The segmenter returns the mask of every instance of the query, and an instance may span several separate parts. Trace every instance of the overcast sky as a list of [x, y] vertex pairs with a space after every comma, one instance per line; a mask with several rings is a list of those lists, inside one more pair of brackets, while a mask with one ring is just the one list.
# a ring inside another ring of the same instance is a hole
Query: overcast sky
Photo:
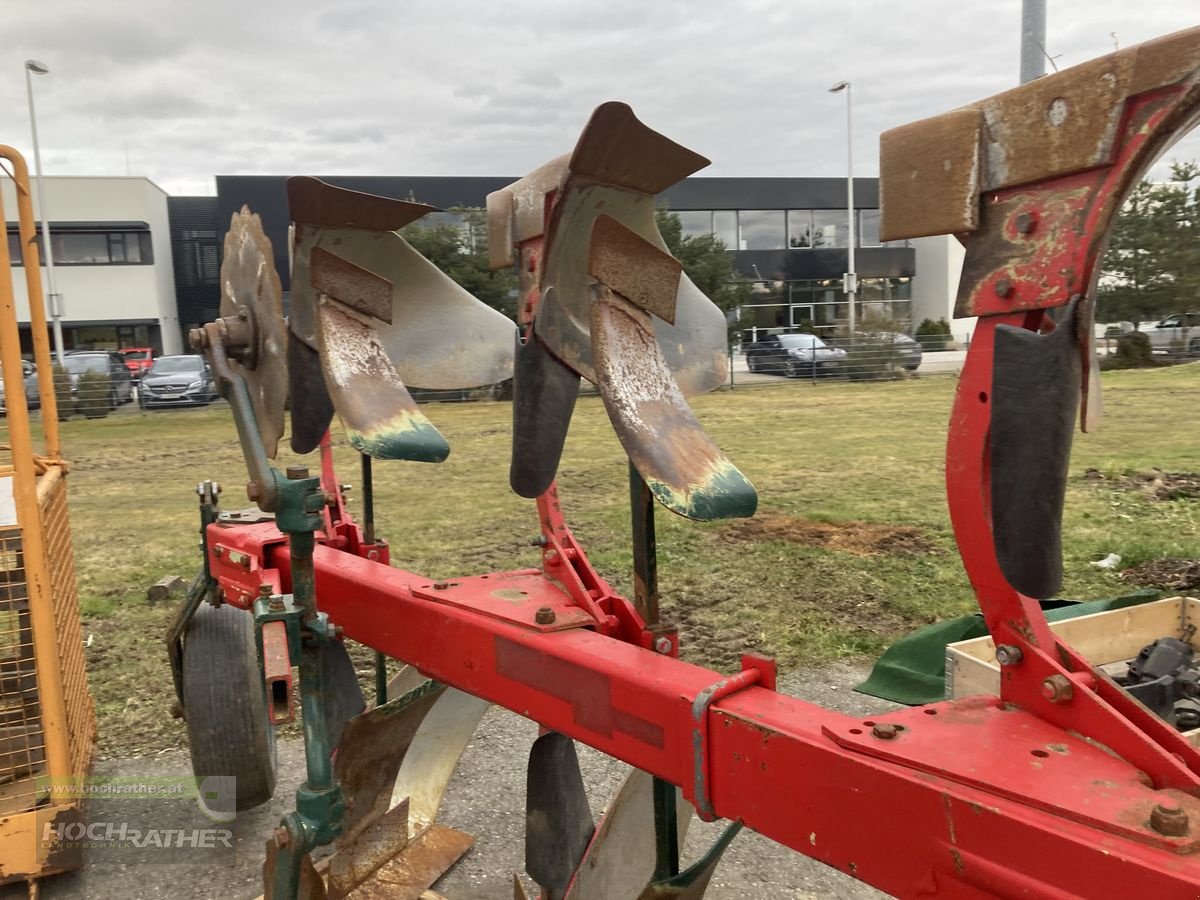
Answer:
[[[10, 0], [0, 21], [0, 140], [28, 153], [31, 147], [22, 66], [25, 57], [41, 59], [53, 72], [34, 79], [45, 173], [53, 175], [146, 175], [173, 194], [212, 193], [215, 174], [442, 174], [519, 175], [569, 149], [592, 108], [603, 100], [624, 99], [651, 126], [714, 161], [701, 175], [843, 175], [846, 170], [844, 96], [826, 92], [839, 79], [854, 83], [854, 174], [876, 175], [879, 132], [1012, 87], [1019, 75], [1020, 0], [842, 0], [837, 4], [796, 0], [515, 0], [505, 3], [476, 0], [344, 0], [334, 3], [208, 0]], [[1115, 37], [1123, 47], [1200, 23], [1198, 0], [1049, 0], [1047, 50], [1061, 69], [1112, 51]], [[1193, 136], [1172, 155], [1200, 158], [1200, 136]]]

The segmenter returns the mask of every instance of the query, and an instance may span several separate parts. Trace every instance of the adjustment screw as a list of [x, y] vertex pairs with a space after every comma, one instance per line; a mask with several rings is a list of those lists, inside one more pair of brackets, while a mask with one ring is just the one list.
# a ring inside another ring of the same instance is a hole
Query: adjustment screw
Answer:
[[540, 607], [535, 614], [535, 623], [545, 625], [553, 624], [556, 620], [556, 612], [550, 607]]
[[309, 471], [307, 467], [303, 466], [288, 466], [286, 469], [286, 476], [288, 480], [301, 480], [309, 477]]
[[1187, 814], [1178, 802], [1168, 799], [1164, 799], [1155, 805], [1150, 814], [1149, 827], [1156, 832], [1165, 836], [1178, 837], [1185, 836], [1189, 830], [1189, 820]]
[[273, 835], [275, 846], [280, 849], [287, 847], [290, 842], [290, 834], [287, 828], [281, 826], [276, 828]]
[[896, 725], [888, 723], [879, 723], [873, 726], [872, 734], [875, 738], [883, 740], [894, 740], [900, 731]]
[[259, 598], [269, 598], [273, 593], [271, 584], [267, 583], [260, 583], [259, 588]]
[[1017, 232], [1024, 235], [1031, 233], [1034, 229], [1035, 223], [1035, 219], [1031, 213], [1026, 212], [1020, 214], [1016, 217], [1015, 224]]
[[1019, 647], [1012, 645], [999, 645], [996, 650], [996, 658], [998, 663], [1003, 666], [1012, 666], [1020, 663], [1023, 657], [1023, 653]]
[[249, 500], [253, 502], [257, 502], [261, 495], [261, 490], [259, 484], [255, 481], [249, 481], [246, 485], [246, 493]]
[[1012, 286], [1011, 282], [1007, 277], [996, 280], [994, 288], [996, 295], [1002, 298], [1007, 298], [1012, 292]]
[[671, 653], [673, 649], [673, 643], [670, 638], [664, 636], [656, 639], [654, 644], [654, 648], [658, 653], [666, 655]]
[[1070, 701], [1073, 697], [1074, 689], [1071, 680], [1064, 675], [1056, 674], [1045, 679], [1042, 684], [1042, 692], [1044, 697], [1052, 703], [1062, 703]]

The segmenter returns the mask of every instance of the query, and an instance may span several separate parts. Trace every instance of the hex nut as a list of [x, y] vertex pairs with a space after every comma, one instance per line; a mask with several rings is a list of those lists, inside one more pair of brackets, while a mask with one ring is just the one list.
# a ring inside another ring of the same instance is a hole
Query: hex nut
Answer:
[[994, 289], [997, 296], [1002, 298], [1006, 298], [1011, 295], [1013, 290], [1011, 281], [1007, 278], [1000, 278], [995, 282]]
[[535, 623], [545, 625], [553, 624], [556, 620], [556, 612], [550, 607], [540, 607], [535, 614]]
[[1070, 679], [1061, 674], [1055, 674], [1045, 679], [1042, 684], [1043, 697], [1053, 703], [1061, 703], [1068, 702], [1073, 698], [1074, 688]]
[[1035, 226], [1035, 220], [1033, 215], [1027, 212], [1023, 212], [1018, 215], [1015, 222], [1016, 229], [1019, 234], [1026, 235], [1032, 232]]
[[288, 480], [301, 480], [309, 477], [309, 471], [307, 467], [303, 466], [288, 466], [286, 469], [286, 476]]
[[1163, 800], [1154, 806], [1151, 812], [1149, 823], [1149, 827], [1156, 832], [1165, 836], [1178, 837], [1185, 836], [1189, 831], [1189, 819], [1187, 814], [1175, 800]]
[[996, 652], [996, 658], [998, 663], [1003, 666], [1012, 666], [1020, 663], [1023, 657], [1023, 653], [1019, 647], [1012, 645], [1006, 645], [1002, 644], [997, 647]]
[[658, 653], [666, 655], [671, 653], [674, 647], [672, 640], [666, 636], [662, 636], [657, 638], [654, 644], [654, 648]]
[[891, 740], [896, 738], [899, 732], [899, 728], [895, 725], [890, 723], [879, 723], [873, 726], [872, 734], [875, 738], [883, 740]]

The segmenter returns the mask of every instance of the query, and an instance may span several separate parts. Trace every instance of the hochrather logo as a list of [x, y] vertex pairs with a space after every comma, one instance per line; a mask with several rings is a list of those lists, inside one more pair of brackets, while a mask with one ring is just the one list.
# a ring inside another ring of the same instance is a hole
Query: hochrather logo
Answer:
[[126, 822], [97, 822], [85, 823], [79, 822], [46, 822], [42, 837], [43, 843], [63, 848], [159, 849], [233, 849], [232, 830], [223, 828], [137, 828]]

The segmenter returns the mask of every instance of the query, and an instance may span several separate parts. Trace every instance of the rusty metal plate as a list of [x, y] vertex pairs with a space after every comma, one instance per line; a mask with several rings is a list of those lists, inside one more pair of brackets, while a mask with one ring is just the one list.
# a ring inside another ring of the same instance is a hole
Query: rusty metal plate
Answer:
[[260, 217], [244, 206], [232, 215], [229, 230], [225, 237], [220, 277], [221, 286], [220, 313], [222, 318], [247, 314], [252, 327], [249, 332], [253, 344], [244, 363], [231, 359], [229, 364], [246, 381], [261, 439], [268, 456], [275, 459], [284, 424], [284, 409], [287, 397], [286, 347], [287, 339], [282, 312], [282, 292], [280, 279], [275, 269], [272, 247], [262, 228]]
[[420, 900], [425, 892], [474, 845], [474, 838], [469, 834], [439, 825], [433, 825], [411, 839], [403, 851], [380, 866], [369, 879], [346, 896], [351, 900]]
[[674, 323], [678, 285], [684, 267], [678, 260], [607, 215], [601, 214], [594, 219], [589, 249], [588, 272], [594, 278], [636, 306], [669, 323]]
[[[655, 831], [652, 776], [645, 772], [635, 769], [630, 771], [609, 806], [578, 868], [577, 874], [564, 896], [564, 900], [639, 900], [653, 875], [656, 863]], [[678, 846], [683, 848], [688, 828], [694, 816], [694, 808], [676, 788], [677, 834]]]
[[388, 358], [404, 384], [427, 389], [458, 389], [498, 383], [512, 377], [515, 324], [501, 313], [480, 302], [409, 245], [400, 235], [390, 232], [372, 232], [343, 229], [324, 229], [319, 232], [304, 230], [297, 255], [298, 271], [311, 268], [321, 252], [333, 255], [345, 263], [391, 284], [388, 318], [372, 323]]
[[880, 239], [884, 241], [972, 231], [978, 227], [983, 115], [978, 109], [964, 109], [890, 130], [882, 134], [880, 140], [880, 198], [881, 212]]
[[392, 324], [392, 302], [393, 286], [390, 281], [324, 250], [319, 246], [313, 248], [309, 259], [311, 283], [315, 289], [366, 315], [371, 316], [388, 324]]
[[[654, 197], [604, 185], [569, 187], [555, 207], [551, 226], [552, 240], [546, 254], [542, 284], [555, 290], [553, 302], [544, 297], [535, 319], [535, 331], [558, 358], [594, 384], [597, 377], [593, 355], [590, 319], [592, 278], [588, 272], [592, 223], [603, 213], [666, 253], [667, 249], [656, 227]], [[685, 397], [710, 391], [725, 382], [728, 368], [726, 316], [683, 274], [677, 289], [674, 324], [656, 318], [652, 327], [664, 357]]]
[[492, 268], [501, 268], [512, 263], [494, 264], [506, 258], [511, 260], [511, 253], [502, 257], [500, 250], [492, 250], [493, 245], [507, 239], [510, 244], [518, 244], [544, 233], [548, 206], [548, 195], [560, 189], [565, 178], [569, 156], [564, 154], [539, 167], [507, 187], [488, 195], [489, 252], [495, 254]]
[[628, 104], [610, 100], [594, 110], [570, 158], [569, 169], [573, 175], [647, 194], [654, 195], [710, 164], [710, 160], [652, 130], [639, 120]]
[[705, 520], [753, 515], [757, 502], [756, 490], [703, 431], [672, 377], [665, 358], [651, 330], [650, 317], [604, 287], [597, 287], [591, 314], [591, 329], [595, 350], [597, 382], [611, 421], [627, 454], [657, 500], [673, 512], [691, 519]]
[[303, 225], [362, 229], [374, 231], [396, 231], [439, 208], [420, 203], [399, 200], [337, 187], [311, 176], [294, 176], [287, 180], [288, 206], [292, 221]]
[[329, 395], [355, 449], [375, 458], [435, 462], [442, 462], [449, 455], [449, 447], [444, 438], [420, 411], [391, 363], [375, 330], [365, 321], [335, 301], [322, 298], [318, 308], [320, 351]]
[[346, 809], [342, 832], [336, 843], [339, 848], [356, 841], [361, 833], [379, 821], [392, 807], [393, 787], [403, 759], [422, 722], [446, 689], [444, 685], [428, 682], [396, 699], [356, 716], [346, 723], [335, 760], [335, 775], [346, 797]]

